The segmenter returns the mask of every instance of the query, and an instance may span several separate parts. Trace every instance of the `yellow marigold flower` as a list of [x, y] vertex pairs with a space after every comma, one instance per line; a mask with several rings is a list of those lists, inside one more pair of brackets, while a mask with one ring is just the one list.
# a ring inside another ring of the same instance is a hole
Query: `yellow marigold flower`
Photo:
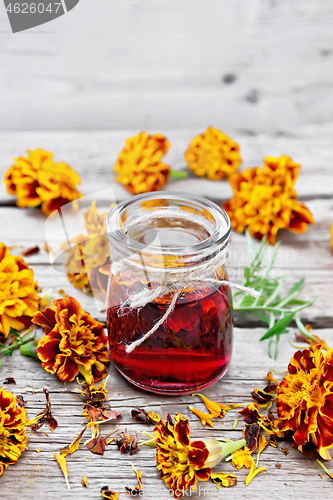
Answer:
[[240, 151], [239, 144], [233, 140], [219, 129], [212, 127], [208, 127], [206, 131], [192, 139], [185, 154], [185, 159], [191, 172], [200, 177], [206, 177], [212, 180], [220, 180], [233, 174], [237, 171], [241, 163]]
[[4, 181], [6, 185], [8, 194], [17, 195], [17, 205], [22, 208], [41, 206], [42, 211], [47, 215], [58, 209], [65, 204], [76, 199], [81, 196], [76, 187], [76, 185], [81, 183], [79, 175], [70, 166], [63, 162], [57, 163], [53, 161], [53, 153], [38, 148], [34, 151], [27, 150], [28, 156], [24, 156], [14, 159], [14, 163], [6, 172]]
[[198, 479], [204, 481], [208, 480], [210, 476], [212, 467], [216, 466], [226, 455], [238, 449], [246, 443], [244, 439], [230, 443], [222, 443], [214, 439], [203, 439], [194, 441], [190, 441], [190, 434], [189, 421], [180, 414], [176, 413], [174, 419], [174, 425], [172, 425], [170, 415], [168, 415], [166, 422], [162, 420], [158, 423], [154, 430], [156, 438], [155, 442], [157, 449], [156, 457], [157, 467], [160, 472], [161, 479], [163, 479], [170, 490], [173, 490], [173, 494], [175, 498], [181, 497], [185, 494], [185, 490], [194, 488]]
[[22, 452], [26, 449], [27, 443], [27, 439], [25, 431], [25, 425], [27, 421], [26, 412], [24, 408], [17, 405], [15, 396], [12, 393], [0, 388], [0, 476], [8, 466], [16, 463]]
[[278, 388], [277, 397], [277, 410], [279, 418], [279, 425], [282, 431], [292, 431], [295, 445], [301, 452], [304, 445], [311, 441], [318, 447], [319, 454], [325, 459], [331, 459], [327, 449], [333, 445], [333, 351], [329, 351], [323, 354], [321, 346], [317, 346], [313, 351], [308, 348], [302, 351], [297, 351], [293, 357], [288, 367], [289, 374], [285, 376]]
[[171, 169], [169, 165], [164, 164], [161, 160], [171, 146], [170, 142], [161, 134], [148, 135], [148, 132], [141, 132], [135, 136], [128, 138], [125, 142], [125, 146], [119, 154], [113, 171], [118, 174], [116, 180], [124, 185], [127, 190], [133, 194], [137, 194], [160, 190], [166, 184]]
[[97, 294], [106, 294], [108, 277], [110, 268], [109, 257], [109, 247], [105, 229], [105, 225], [106, 212], [99, 214], [94, 200], [90, 207], [83, 213], [85, 226], [88, 236], [80, 234], [72, 240], [73, 246], [67, 250], [67, 257], [65, 265], [68, 272], [67, 276], [69, 281], [73, 284], [75, 288], [88, 292], [93, 292]]
[[243, 172], [232, 175], [229, 179], [234, 194], [233, 198], [223, 205], [230, 218], [232, 228], [238, 232], [243, 232], [247, 227], [251, 236], [260, 239], [266, 234], [270, 244], [274, 244], [278, 230], [285, 228], [301, 234], [307, 230], [307, 225], [314, 223], [313, 216], [306, 206], [296, 200], [297, 194], [293, 187], [301, 167], [285, 155], [279, 158], [265, 157], [263, 169], [256, 167], [247, 169]]
[[107, 347], [107, 339], [104, 333], [103, 324], [97, 321], [82, 309], [78, 301], [71, 297], [68, 297], [54, 301], [54, 308], [47, 307], [44, 312], [37, 312], [32, 319], [34, 323], [44, 327], [45, 335], [38, 342], [37, 354], [42, 363], [42, 367], [47, 371], [57, 375], [60, 380], [66, 383], [74, 380], [80, 372], [89, 385], [106, 376], [106, 372], [109, 361], [109, 355]]
[[21, 331], [27, 328], [31, 325], [31, 318], [38, 309], [38, 305], [39, 299], [37, 293], [37, 282], [34, 282], [34, 274], [25, 262], [22, 257], [16, 256], [12, 256], [7, 246], [0, 242], [0, 334], [7, 338], [10, 332], [10, 327], [17, 331]]

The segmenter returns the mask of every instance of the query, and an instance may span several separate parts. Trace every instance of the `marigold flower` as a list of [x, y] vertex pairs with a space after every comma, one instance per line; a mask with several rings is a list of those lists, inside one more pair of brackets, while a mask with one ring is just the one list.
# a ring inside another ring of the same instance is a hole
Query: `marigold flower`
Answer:
[[206, 131], [192, 139], [185, 154], [185, 159], [191, 172], [200, 177], [206, 177], [212, 180], [219, 180], [229, 176], [237, 171], [241, 162], [240, 152], [239, 144], [233, 140], [219, 129], [212, 127], [208, 127]]
[[170, 142], [161, 134], [148, 135], [148, 132], [141, 132], [135, 136], [128, 138], [125, 142], [125, 146], [119, 154], [113, 171], [118, 174], [116, 180], [124, 185], [127, 190], [133, 194], [137, 194], [160, 190], [166, 184], [171, 169], [169, 165], [164, 164], [161, 160], [171, 146]]
[[288, 431], [293, 431], [294, 444], [301, 452], [304, 445], [311, 441], [317, 446], [320, 456], [325, 459], [331, 459], [327, 449], [333, 445], [333, 351], [322, 353], [321, 346], [317, 346], [313, 352], [308, 348], [302, 351], [297, 351], [293, 357], [288, 367], [289, 374], [284, 377], [278, 389], [277, 402], [277, 410], [280, 421], [279, 425], [283, 432]]
[[76, 187], [76, 185], [81, 183], [79, 175], [70, 166], [63, 162], [57, 163], [53, 161], [53, 153], [38, 148], [34, 151], [27, 150], [28, 156], [24, 156], [14, 159], [14, 163], [6, 172], [4, 181], [6, 185], [8, 194], [17, 195], [17, 205], [22, 208], [40, 206], [45, 215], [48, 215], [65, 204], [76, 199], [81, 196]]
[[233, 198], [225, 203], [224, 207], [230, 218], [232, 228], [241, 233], [247, 227], [251, 236], [260, 239], [266, 234], [269, 244], [274, 244], [278, 230], [285, 228], [297, 233], [304, 233], [307, 229], [307, 225], [314, 223], [313, 216], [306, 206], [296, 200], [297, 194], [293, 187], [296, 182], [300, 165], [295, 163], [287, 155], [279, 158], [265, 157], [263, 169], [256, 167], [247, 169], [243, 172], [232, 175], [229, 179], [234, 194]]
[[80, 234], [72, 240], [73, 246], [67, 250], [67, 257], [65, 265], [68, 272], [67, 277], [74, 287], [89, 293], [92, 292], [98, 295], [106, 295], [107, 285], [110, 267], [109, 258], [109, 247], [104, 225], [107, 214], [106, 212], [99, 214], [94, 200], [90, 207], [83, 213], [85, 226], [88, 236]]
[[210, 478], [212, 467], [216, 466], [226, 455], [238, 449], [246, 443], [244, 439], [231, 443], [222, 443], [214, 439], [203, 439], [194, 441], [190, 441], [190, 434], [189, 421], [180, 414], [176, 412], [173, 426], [169, 414], [166, 422], [162, 420], [158, 423], [154, 430], [156, 437], [156, 442], [157, 450], [156, 457], [157, 467], [160, 472], [161, 479], [163, 479], [170, 490], [173, 490], [174, 498], [181, 497], [186, 489], [191, 490], [196, 484], [198, 479], [204, 481]]
[[25, 408], [18, 405], [17, 404], [15, 396], [10, 392], [0, 388], [0, 476], [8, 466], [16, 463], [22, 452], [26, 449], [27, 443], [27, 439], [25, 431], [25, 427], [27, 420]]
[[106, 370], [109, 363], [109, 355], [107, 347], [107, 339], [104, 333], [103, 324], [97, 321], [82, 309], [78, 301], [71, 297], [54, 301], [54, 308], [47, 307], [44, 312], [37, 312], [32, 319], [34, 323], [44, 327], [45, 335], [38, 342], [37, 354], [42, 363], [42, 367], [49, 372], [55, 374], [65, 383], [73, 380], [80, 372], [88, 384], [98, 381], [106, 375]]
[[31, 325], [31, 318], [38, 309], [37, 282], [34, 282], [34, 273], [27, 265], [22, 257], [16, 256], [12, 256], [7, 246], [0, 242], [0, 334], [7, 338], [10, 332], [10, 327], [17, 331], [21, 331], [27, 328]]

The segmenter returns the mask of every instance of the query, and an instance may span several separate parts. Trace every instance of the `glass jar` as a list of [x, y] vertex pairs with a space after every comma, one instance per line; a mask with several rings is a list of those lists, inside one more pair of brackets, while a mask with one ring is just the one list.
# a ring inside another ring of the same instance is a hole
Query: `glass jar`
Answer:
[[[169, 192], [160, 192], [135, 196], [117, 205], [109, 212], [106, 222], [112, 265], [109, 279], [107, 304], [108, 314], [107, 322], [111, 357], [116, 367], [125, 378], [136, 386], [155, 393], [180, 394], [191, 393], [214, 383], [224, 375], [230, 363], [232, 352], [232, 298], [224, 266], [230, 231], [230, 222], [226, 213], [215, 204], [203, 198]], [[146, 334], [156, 328], [140, 345], [133, 346]]]

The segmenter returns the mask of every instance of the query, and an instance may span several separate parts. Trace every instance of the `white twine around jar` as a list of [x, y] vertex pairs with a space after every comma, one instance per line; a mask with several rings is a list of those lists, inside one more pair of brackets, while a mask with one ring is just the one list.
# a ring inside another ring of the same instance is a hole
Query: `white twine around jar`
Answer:
[[125, 311], [125, 307], [137, 308], [141, 308], [159, 297], [172, 294], [172, 299], [165, 312], [149, 331], [140, 338], [126, 346], [125, 350], [129, 354], [138, 346], [151, 336], [167, 319], [174, 309], [177, 301], [183, 290], [192, 284], [205, 283], [215, 284], [220, 286], [225, 285], [242, 291], [256, 297], [260, 297], [260, 292], [253, 289], [224, 280], [220, 280], [208, 277], [215, 273], [217, 273], [224, 264], [227, 256], [227, 247], [212, 258], [197, 265], [178, 267], [168, 267], [164, 268], [144, 267], [141, 260], [139, 262], [125, 258], [117, 262], [113, 262], [111, 266], [111, 274], [115, 275], [119, 272], [129, 271], [133, 273], [144, 281], [148, 279], [151, 284], [158, 283], [160, 285], [147, 287], [143, 290], [139, 291], [128, 296], [127, 300], [122, 304], [120, 310]]

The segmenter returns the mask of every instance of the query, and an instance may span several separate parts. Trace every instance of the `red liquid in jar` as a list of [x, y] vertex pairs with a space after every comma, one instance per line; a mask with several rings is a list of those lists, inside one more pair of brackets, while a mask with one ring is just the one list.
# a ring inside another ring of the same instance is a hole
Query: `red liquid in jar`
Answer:
[[[118, 305], [125, 297], [124, 293], [128, 286], [113, 284], [109, 293], [108, 324], [110, 351], [113, 362], [123, 376], [137, 386], [156, 393], [180, 394], [194, 391], [214, 383], [225, 373], [230, 363], [232, 351], [232, 313], [230, 288], [226, 286], [216, 287], [209, 285], [201, 285], [182, 294], [176, 304], [175, 308], [161, 327], [128, 355], [125, 350], [126, 346], [147, 333], [163, 315], [170, 302], [170, 296], [167, 301], [162, 299], [149, 303], [141, 309], [132, 309], [128, 307], [121, 311]], [[138, 284], [132, 281], [131, 294]]]

